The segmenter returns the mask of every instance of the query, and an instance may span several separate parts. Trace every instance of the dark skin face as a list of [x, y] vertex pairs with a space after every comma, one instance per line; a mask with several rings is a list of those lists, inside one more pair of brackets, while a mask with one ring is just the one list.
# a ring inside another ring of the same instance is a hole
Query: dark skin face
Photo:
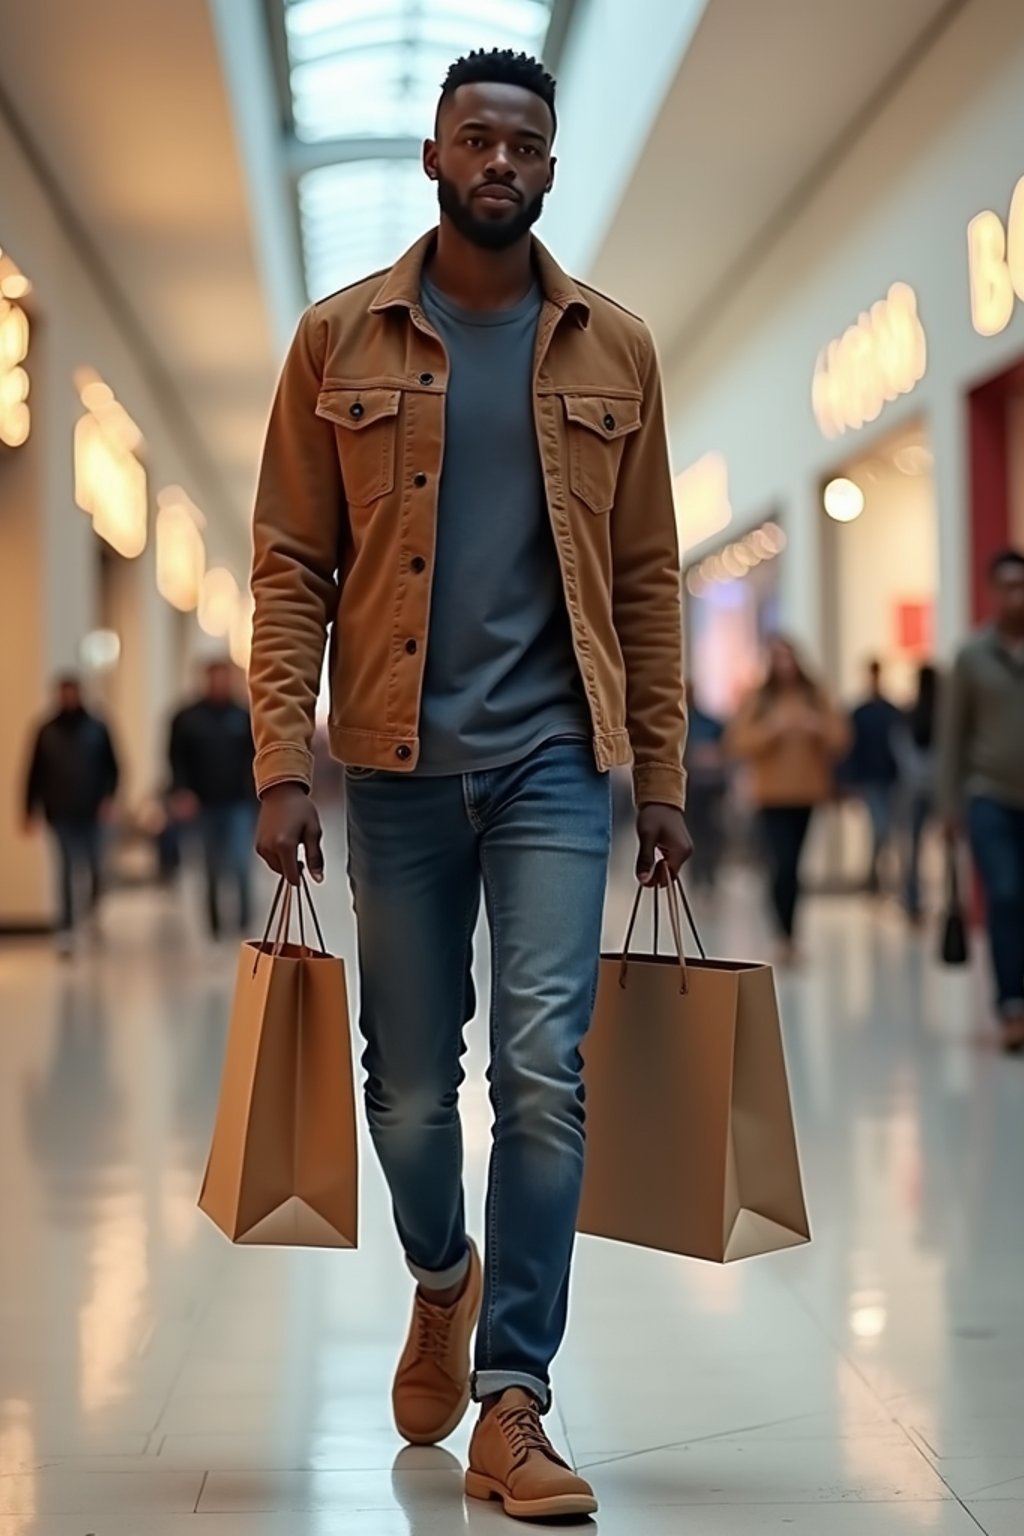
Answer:
[[81, 691], [77, 684], [62, 683], [58, 691], [58, 705], [61, 711], [69, 712], [76, 711], [81, 707], [82, 701]]
[[430, 273], [438, 286], [468, 307], [497, 308], [515, 305], [532, 283], [530, 230], [553, 183], [556, 163], [551, 151], [554, 124], [546, 103], [531, 91], [512, 85], [485, 83], [461, 86], [439, 109], [436, 138], [425, 142], [423, 156], [424, 172], [439, 185], [442, 212], [438, 242]]
[[992, 583], [994, 617], [997, 630], [1015, 640], [1024, 639], [1024, 566], [1015, 562], [1007, 562], [996, 569]]
[[222, 704], [231, 700], [233, 695], [231, 670], [225, 665], [217, 665], [207, 670], [207, 698], [214, 703]]

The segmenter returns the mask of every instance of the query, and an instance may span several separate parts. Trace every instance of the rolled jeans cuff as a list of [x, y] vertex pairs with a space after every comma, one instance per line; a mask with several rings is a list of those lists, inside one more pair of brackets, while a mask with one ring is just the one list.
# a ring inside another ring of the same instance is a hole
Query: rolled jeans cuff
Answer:
[[475, 1372], [472, 1379], [472, 1396], [474, 1401], [481, 1402], [490, 1397], [498, 1395], [512, 1388], [521, 1388], [532, 1394], [540, 1404], [542, 1413], [547, 1413], [551, 1406], [552, 1396], [550, 1388], [545, 1382], [527, 1373], [488, 1370]]
[[412, 1276], [425, 1290], [444, 1291], [458, 1284], [465, 1278], [470, 1266], [470, 1251], [468, 1246], [463, 1256], [457, 1263], [442, 1271], [431, 1271], [418, 1266], [406, 1256], [406, 1264]]

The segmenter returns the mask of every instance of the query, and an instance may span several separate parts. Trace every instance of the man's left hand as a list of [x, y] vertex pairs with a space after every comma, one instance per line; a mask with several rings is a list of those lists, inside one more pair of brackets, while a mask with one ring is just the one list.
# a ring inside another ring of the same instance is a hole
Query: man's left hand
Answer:
[[649, 802], [638, 810], [637, 827], [640, 849], [637, 864], [637, 878], [644, 886], [656, 882], [662, 886], [678, 876], [684, 864], [693, 854], [693, 844], [682, 812], [677, 807]]

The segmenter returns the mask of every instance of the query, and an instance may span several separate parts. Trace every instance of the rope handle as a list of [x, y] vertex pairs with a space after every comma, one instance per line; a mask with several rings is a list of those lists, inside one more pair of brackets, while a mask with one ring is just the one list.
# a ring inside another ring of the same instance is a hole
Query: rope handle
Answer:
[[[680, 904], [701, 959], [706, 961], [707, 956], [684, 889], [677, 876], [673, 876], [665, 887], [670, 923], [674, 945], [681, 972], [680, 990], [685, 994], [688, 990], [688, 976]], [[645, 887], [639, 884], [633, 904], [623, 947], [620, 970], [620, 986], [625, 988], [631, 954], [631, 946]], [[651, 889], [654, 900], [653, 915], [653, 956], [659, 955], [659, 933], [660, 887], [656, 885]]]
[[[301, 955], [306, 958], [312, 952], [306, 942], [303, 901], [308, 905], [319, 947], [319, 954], [326, 958], [327, 952], [322, 930], [309, 888], [304, 868], [299, 864], [299, 886], [293, 887], [283, 875], [280, 879], [271, 906], [263, 936], [256, 950], [252, 975], [256, 975], [261, 957], [268, 952], [272, 958], [279, 958], [290, 935], [293, 908], [297, 912]], [[269, 942], [276, 915], [277, 921], [273, 943]]]

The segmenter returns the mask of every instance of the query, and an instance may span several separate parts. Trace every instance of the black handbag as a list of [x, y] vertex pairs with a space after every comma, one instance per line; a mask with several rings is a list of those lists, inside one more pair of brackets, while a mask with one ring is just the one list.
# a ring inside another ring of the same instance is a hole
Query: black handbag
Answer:
[[947, 851], [946, 880], [946, 904], [942, 923], [940, 957], [943, 964], [950, 966], [962, 966], [970, 962], [970, 949], [968, 923], [960, 892], [958, 849], [951, 845]]

